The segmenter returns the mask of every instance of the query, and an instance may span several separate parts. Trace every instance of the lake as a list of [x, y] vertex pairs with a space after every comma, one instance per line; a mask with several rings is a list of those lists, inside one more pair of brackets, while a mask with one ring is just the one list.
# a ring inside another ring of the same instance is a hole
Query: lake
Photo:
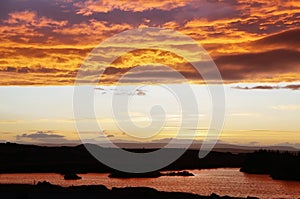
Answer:
[[68, 181], [64, 180], [62, 175], [53, 173], [46, 174], [44, 173], [22, 174], [0, 174], [0, 183], [3, 184], [11, 183], [32, 184], [45, 180], [51, 183], [63, 186], [80, 185], [97, 185], [102, 184], [109, 188], [116, 187], [151, 187], [161, 191], [180, 192], [186, 192], [204, 195], [209, 195], [213, 193], [220, 195], [238, 196], [242, 197], [251, 196], [255, 196], [261, 198], [300, 198], [300, 182], [282, 181], [272, 180], [268, 175], [256, 175], [240, 173], [238, 168], [222, 168], [220, 169], [187, 170], [195, 175], [191, 177], [171, 176], [164, 176], [157, 178], [133, 179], [123, 179], [109, 178], [107, 174], [96, 174], [92, 173], [86, 174], [79, 174], [83, 178], [80, 180], [74, 180]]

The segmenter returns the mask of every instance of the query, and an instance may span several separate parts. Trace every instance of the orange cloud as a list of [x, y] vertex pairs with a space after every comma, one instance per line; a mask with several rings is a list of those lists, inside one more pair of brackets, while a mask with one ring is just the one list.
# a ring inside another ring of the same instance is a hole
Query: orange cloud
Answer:
[[[258, 49], [251, 52], [227, 53], [215, 57], [215, 61], [226, 83], [241, 82], [287, 82], [298, 81], [300, 77], [299, 65], [300, 61], [300, 54], [298, 42], [298, 35], [299, 29], [294, 29], [251, 42], [246, 42], [249, 49]], [[2, 48], [0, 62], [0, 67], [1, 85], [61, 85], [65, 84], [69, 85], [73, 84], [76, 77], [77, 70], [91, 49], [47, 49], [25, 48]], [[115, 60], [107, 70], [103, 74], [103, 83], [109, 84], [116, 81], [125, 74], [127, 75], [126, 82], [155, 82], [159, 79], [163, 80], [176, 81], [176, 76], [161, 66], [168, 66], [179, 72], [186, 78], [194, 83], [201, 83], [201, 78], [183, 58], [173, 53], [154, 50], [143, 49], [125, 54]], [[94, 71], [85, 71], [86, 75], [97, 79], [100, 77], [94, 76]], [[136, 66], [144, 66], [142, 69], [132, 70]], [[285, 50], [289, 46], [294, 48], [290, 50]], [[110, 54], [108, 50], [106, 56], [110, 56]], [[184, 45], [178, 48], [185, 48]]]
[[13, 25], [24, 24], [36, 27], [40, 27], [59, 26], [63, 26], [67, 25], [68, 21], [67, 20], [59, 21], [54, 20], [50, 18], [44, 17], [38, 17], [36, 12], [32, 11], [24, 10], [26, 11], [15, 12], [9, 13], [9, 18], [3, 22], [5, 23]]
[[52, 31], [61, 35], [63, 35], [73, 37], [74, 44], [85, 45], [93, 44], [94, 46], [98, 44], [105, 39], [114, 35], [118, 33], [132, 28], [133, 27], [129, 24], [109, 24], [108, 22], [91, 19], [91, 20], [77, 24], [61, 29], [56, 29]]
[[86, 16], [99, 12], [108, 12], [114, 9], [118, 9], [126, 11], [132, 11], [137, 12], [147, 10], [157, 9], [168, 10], [186, 5], [186, 3], [192, 1], [190, 0], [164, 0], [166, 1], [155, 0], [151, 1], [137, 0], [130, 1], [130, 2], [122, 0], [113, 1], [107, 0], [88, 0], [86, 1], [74, 3], [74, 6], [78, 8], [77, 13]]
[[[49, 6], [42, 5], [55, 13], [38, 10], [43, 8], [35, 7], [29, 10], [27, 5], [22, 9], [16, 10], [12, 9], [7, 11], [7, 15], [0, 20], [0, 37], [1, 41], [0, 54], [0, 61], [1, 85], [48, 84], [72, 84], [77, 70], [91, 50], [104, 40], [122, 31], [141, 26], [150, 26], [168, 28], [186, 34], [205, 47], [216, 62], [226, 82], [281, 81], [299, 81], [299, 63], [298, 56], [300, 51], [299, 30], [300, 19], [299, 15], [300, 9], [299, 1], [287, 1], [279, 0], [275, 1], [257, 0], [249, 2], [241, 1], [200, 1], [192, 0], [160, 1], [144, 1], [140, 0], [124, 1], [91, 0], [74, 2], [69, 0], [64, 1], [46, 2]], [[110, 76], [115, 69], [127, 68], [140, 62], [150, 63], [150, 57], [156, 54], [148, 50], [144, 58], [139, 54], [125, 56], [127, 66], [111, 66]], [[173, 66], [170, 60], [176, 61], [180, 72], [189, 72], [180, 66], [177, 58], [171, 56], [168, 63], [158, 58], [152, 62], [156, 61]], [[160, 42], [168, 42], [158, 37]], [[128, 71], [130, 75], [134, 75], [134, 71]], [[110, 56], [111, 52], [107, 51], [105, 55]], [[180, 48], [188, 48], [186, 45]], [[188, 77], [194, 77], [190, 73]], [[155, 56], [162, 56], [160, 53]]]
[[[112, 63], [110, 67], [105, 70], [103, 74], [105, 79], [109, 83], [114, 83], [119, 81], [120, 79], [122, 83], [130, 83], [134, 82], [139, 83], [181, 83], [187, 81], [196, 82], [202, 82], [202, 79], [198, 71], [193, 67], [194, 66], [182, 57], [174, 53], [168, 51], [149, 49], [142, 49], [138, 50], [132, 51], [121, 56]], [[179, 73], [186, 79], [180, 78]]]
[[36, 13], [31, 11], [26, 10], [26, 11], [17, 12], [9, 13], [9, 18], [6, 22], [9, 24], [16, 24], [25, 22], [26, 23], [32, 23], [36, 18]]

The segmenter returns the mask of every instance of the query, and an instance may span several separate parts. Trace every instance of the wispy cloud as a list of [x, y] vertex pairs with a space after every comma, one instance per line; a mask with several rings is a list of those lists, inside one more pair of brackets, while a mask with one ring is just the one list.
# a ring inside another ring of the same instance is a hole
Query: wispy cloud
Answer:
[[236, 113], [231, 113], [230, 116], [235, 117], [245, 117], [258, 116], [259, 114], [258, 113], [244, 112], [238, 112]]
[[275, 106], [272, 106], [272, 109], [277, 110], [281, 110], [286, 111], [284, 110], [291, 111], [300, 110], [300, 105], [279, 105]]
[[94, 88], [95, 90], [100, 92], [102, 94], [106, 94], [123, 95], [127, 95], [131, 96], [135, 95], [140, 96], [145, 96], [147, 92], [146, 90], [139, 88], [132, 90], [134, 91], [130, 90], [127, 90], [119, 88], [114, 88], [108, 87], [102, 88], [104, 87], [98, 87]]

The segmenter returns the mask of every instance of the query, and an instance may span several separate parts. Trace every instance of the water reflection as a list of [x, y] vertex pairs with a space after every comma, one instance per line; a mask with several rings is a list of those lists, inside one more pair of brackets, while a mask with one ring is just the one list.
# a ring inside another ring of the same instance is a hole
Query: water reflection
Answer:
[[35, 182], [47, 180], [51, 183], [63, 186], [80, 185], [90, 185], [103, 184], [109, 188], [114, 187], [125, 187], [129, 186], [134, 187], [141, 186], [148, 187], [152, 187], [158, 190], [165, 191], [174, 191], [196, 193], [196, 194], [207, 195], [214, 193], [221, 195], [237, 196], [238, 197], [254, 196], [262, 198], [296, 198], [300, 197], [300, 182], [284, 181], [278, 181], [272, 180], [268, 175], [252, 175], [239, 172], [239, 169], [209, 169], [205, 170], [190, 170], [195, 176], [191, 177], [171, 176], [173, 177], [163, 176], [158, 178], [138, 179], [124, 179], [108, 178], [108, 174], [81, 174], [82, 180], [74, 180], [68, 181], [64, 180], [62, 175], [51, 173], [47, 174], [43, 173], [25, 174], [0, 174], [0, 183], [13, 183], [32, 184]]

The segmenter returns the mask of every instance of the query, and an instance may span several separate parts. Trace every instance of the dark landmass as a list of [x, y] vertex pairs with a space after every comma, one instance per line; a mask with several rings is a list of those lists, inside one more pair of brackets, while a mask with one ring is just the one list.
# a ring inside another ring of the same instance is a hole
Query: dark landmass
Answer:
[[190, 172], [186, 171], [180, 171], [176, 172], [169, 172], [161, 175], [168, 176], [188, 176], [186, 177], [190, 176], [194, 176], [194, 174]]
[[111, 178], [155, 178], [163, 176], [193, 176], [195, 175], [187, 171], [168, 172], [166, 173], [160, 172], [158, 171], [146, 173], [129, 173], [117, 171], [113, 172], [108, 176]]
[[240, 171], [251, 174], [266, 174], [270, 175], [273, 179], [280, 180], [289, 180], [300, 181], [300, 152], [284, 152], [276, 151], [260, 150], [253, 153], [247, 154], [245, 162], [241, 168]]
[[[113, 173], [115, 171], [95, 159], [86, 149], [84, 145], [72, 146], [52, 147], [29, 145], [25, 145], [10, 143], [2, 143], [0, 146], [0, 154], [1, 160], [0, 169], [0, 173], [58, 173], [62, 174], [71, 173]], [[180, 158], [162, 170], [181, 170], [192, 169], [215, 168], [238, 168], [242, 166], [246, 155], [244, 154], [236, 154], [220, 152], [211, 152], [209, 155], [202, 159], [198, 159], [198, 150], [187, 150]], [[131, 149], [129, 150], [138, 153], [147, 153], [156, 149]], [[104, 148], [104, 150], [116, 150], [111, 148]], [[179, 149], [167, 149], [172, 152]]]
[[[298, 151], [300, 150], [291, 146], [274, 145], [272, 146], [246, 146], [223, 143], [219, 142], [214, 146], [213, 151], [220, 152], [242, 153], [249, 153], [260, 150], [260, 149], [269, 150], [290, 151]], [[168, 143], [166, 143], [158, 141], [156, 142], [148, 143], [128, 142], [130, 143], [118, 142], [114, 144], [118, 146], [118, 147], [128, 149], [142, 149], [140, 148], [149, 149], [158, 149], [164, 147]], [[63, 146], [69, 146], [74, 147], [80, 145], [80, 143], [63, 143], [57, 144], [43, 143], [39, 143], [35, 145], [42, 146], [56, 147]], [[202, 143], [201, 141], [194, 141], [189, 148], [191, 150], [197, 150], [201, 147]], [[177, 145], [176, 143], [177, 148], [182, 148], [183, 146], [179, 140]], [[109, 148], [111, 146], [103, 144], [103, 147], [105, 147]], [[21, 143], [23, 144], [27, 144], [28, 146], [28, 143]]]
[[[212, 194], [209, 196], [202, 196], [194, 194], [189, 193], [173, 192], [168, 192], [158, 191], [152, 188], [142, 187], [113, 188], [111, 190], [102, 185], [78, 186], [73, 186], [64, 188], [60, 186], [51, 184], [47, 182], [40, 182], [36, 185], [22, 185], [18, 184], [0, 185], [0, 193], [1, 199], [20, 199], [41, 198], [45, 199], [49, 198], [62, 199], [70, 198], [74, 199], [81, 198], [92, 199], [90, 198], [113, 199], [142, 199], [184, 199], [241, 199], [243, 198], [224, 196], [219, 196], [216, 194]], [[257, 199], [254, 197], [246, 197], [249, 199]]]
[[111, 173], [110, 173], [108, 177], [113, 178], [156, 178], [162, 176], [162, 173], [158, 171], [146, 173], [130, 173], [115, 171]]
[[64, 179], [67, 180], [78, 180], [83, 179], [75, 173], [67, 173], [65, 174], [64, 175]]
[[[92, 156], [87, 150], [84, 145], [72, 146], [51, 147], [30, 145], [26, 145], [10, 143], [0, 143], [0, 154], [1, 160], [0, 169], [0, 173], [56, 173], [65, 174], [96, 173], [111, 173], [110, 177], [130, 178], [135, 177], [145, 178], [146, 177], [158, 177], [162, 175], [161, 171], [196, 169], [225, 168], [241, 168], [241, 171], [250, 174], [269, 174], [273, 179], [288, 180], [295, 180], [300, 181], [300, 152], [289, 152], [261, 150], [250, 153], [242, 153], [220, 152], [212, 151], [203, 159], [198, 159], [198, 150], [187, 150], [181, 157], [171, 164], [159, 171], [146, 174], [131, 174], [118, 172], [101, 163]], [[157, 149], [126, 149], [129, 151], [140, 153], [148, 153]], [[117, 150], [112, 148], [101, 148], [93, 144], [93, 147], [103, 150]], [[180, 149], [167, 149], [172, 152]]]

